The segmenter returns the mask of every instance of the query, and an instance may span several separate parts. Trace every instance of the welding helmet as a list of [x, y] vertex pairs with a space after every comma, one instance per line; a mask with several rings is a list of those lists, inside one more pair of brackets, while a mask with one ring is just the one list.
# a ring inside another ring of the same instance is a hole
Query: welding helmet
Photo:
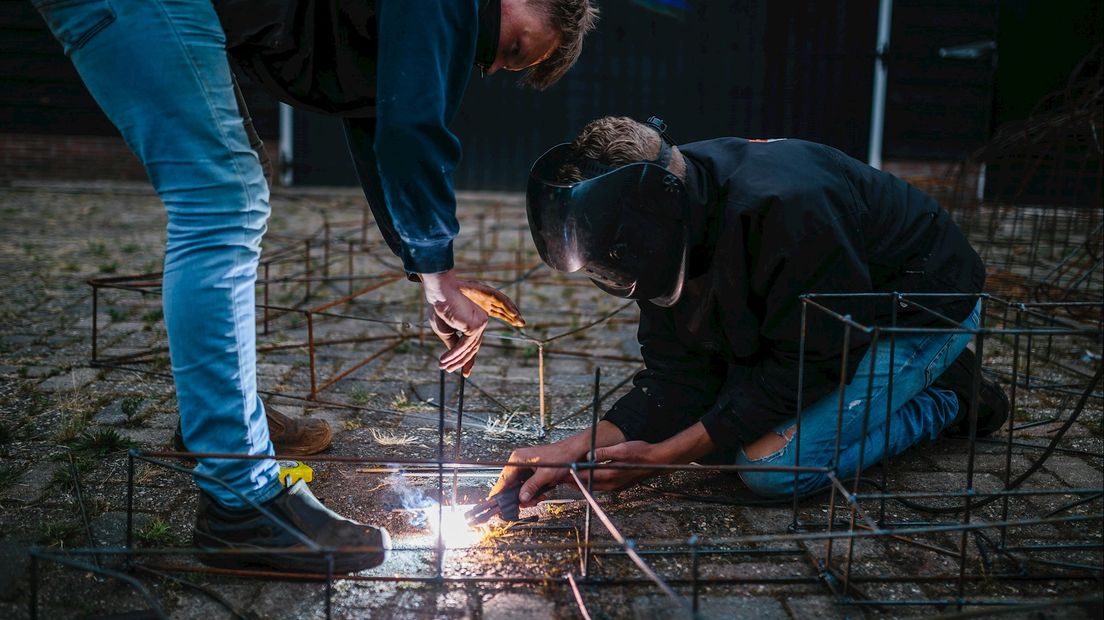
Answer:
[[[673, 306], [678, 300], [686, 277], [689, 240], [689, 203], [685, 186], [679, 178], [667, 169], [673, 144], [666, 133], [666, 126], [661, 119], [652, 116], [646, 123], [660, 134], [660, 154], [655, 160], [612, 166], [576, 154], [569, 143], [555, 146], [539, 158], [531, 168], [527, 191], [527, 216], [534, 242], [543, 261], [555, 270], [569, 273], [582, 271], [601, 289], [617, 297], [649, 301], [663, 307]], [[580, 169], [584, 179], [576, 182], [558, 182], [559, 172], [566, 163]]]

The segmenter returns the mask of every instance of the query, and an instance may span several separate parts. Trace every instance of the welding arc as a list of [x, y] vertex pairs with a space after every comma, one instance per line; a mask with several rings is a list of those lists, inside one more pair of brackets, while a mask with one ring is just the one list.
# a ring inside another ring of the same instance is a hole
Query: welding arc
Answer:
[[[1055, 451], [1058, 444], [1082, 413], [1090, 396], [1104, 373], [1104, 363], [1098, 369], [1082, 394], [1076, 407], [1045, 449], [1042, 455], [1025, 471], [1009, 484], [1005, 490], [1016, 489], [1040, 469], [1045, 462]], [[778, 498], [762, 498], [747, 492], [746, 497], [725, 497], [698, 495], [674, 491], [665, 491], [650, 487], [654, 491], [665, 496], [697, 502], [714, 504], [751, 507], [784, 504], [792, 501], [792, 497]], [[929, 514], [956, 514], [967, 511], [967, 506], [963, 504], [952, 506], [937, 506], [898, 497], [890, 499], [910, 509]], [[994, 495], [983, 499], [970, 501], [969, 509], [974, 510], [1001, 499], [1002, 495]], [[868, 478], [860, 478], [860, 482], [883, 492], [887, 491], [878, 481]], [[799, 496], [799, 499], [806, 499], [830, 490], [831, 485]]]

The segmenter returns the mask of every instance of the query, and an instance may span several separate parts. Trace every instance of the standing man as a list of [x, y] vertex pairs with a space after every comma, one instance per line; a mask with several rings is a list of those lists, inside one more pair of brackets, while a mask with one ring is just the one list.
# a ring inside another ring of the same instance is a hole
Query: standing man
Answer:
[[[76, 67], [85, 85], [144, 165], [169, 214], [162, 298], [184, 441], [195, 452], [274, 455], [263, 405], [256, 393], [254, 288], [261, 241], [269, 214], [268, 191], [260, 162], [243, 128], [227, 58], [228, 46], [242, 71], [260, 80], [267, 90], [294, 104], [347, 117], [350, 140], [369, 201], [389, 245], [401, 255], [407, 270], [421, 278], [436, 330], [450, 348], [441, 359], [443, 369], [470, 371], [487, 321], [486, 313], [464, 296], [452, 271], [451, 239], [457, 231], [451, 173], [460, 155], [460, 144], [447, 129], [477, 60], [489, 71], [529, 69], [525, 79], [538, 88], [552, 84], [573, 65], [597, 14], [586, 0], [163, 0], [32, 0]], [[326, 560], [294, 553], [306, 549], [304, 538], [324, 547], [356, 547], [356, 551], [336, 555], [333, 570], [344, 573], [379, 565], [391, 547], [387, 531], [347, 520], [322, 506], [302, 483], [283, 490], [275, 461], [201, 458], [196, 469], [201, 495], [195, 531], [196, 545], [209, 549], [265, 549], [266, 553], [204, 556], [203, 560], [228, 566], [263, 565], [282, 570], [326, 572]]]
[[[541, 258], [558, 271], [581, 271], [611, 295], [638, 300], [640, 319], [638, 337], [646, 368], [634, 377], [634, 388], [612, 406], [598, 426], [596, 462], [674, 464], [706, 459], [730, 464], [793, 467], [799, 450], [802, 467], [835, 466], [844, 477], [965, 423], [976, 358], [967, 348], [969, 333], [897, 335], [893, 357], [883, 344], [872, 361], [868, 335], [854, 329], [851, 334], [847, 368], [841, 370], [844, 324], [814, 309], [802, 314], [803, 293], [929, 293], [922, 303], [970, 330], [978, 325], [984, 265], [946, 211], [916, 188], [826, 146], [798, 140], [715, 139], [675, 147], [658, 118], [642, 124], [624, 117], [607, 117], [590, 123], [573, 143], [553, 148], [534, 164], [529, 181], [528, 217]], [[585, 460], [590, 449], [590, 430], [552, 444], [515, 450], [491, 494], [517, 489], [522, 505], [532, 505], [541, 489], [566, 480], [565, 469], [525, 467], [526, 463], [567, 463]], [[843, 298], [831, 308], [864, 324], [944, 328], [947, 323], [912, 303], [895, 304], [888, 298]], [[741, 476], [751, 491], [771, 497], [816, 491], [829, 483], [824, 473], [741, 470]], [[977, 417], [979, 436], [996, 431], [1007, 417], [1008, 402], [999, 386], [983, 379]], [[598, 490], [626, 487], [653, 473], [644, 469], [603, 469], [593, 473]], [[801, 436], [795, 439], [798, 393], [803, 395]], [[799, 384], [798, 364], [804, 354], [803, 382]], [[835, 393], [842, 380], [846, 385], [842, 398]], [[848, 410], [839, 414], [840, 397]]]

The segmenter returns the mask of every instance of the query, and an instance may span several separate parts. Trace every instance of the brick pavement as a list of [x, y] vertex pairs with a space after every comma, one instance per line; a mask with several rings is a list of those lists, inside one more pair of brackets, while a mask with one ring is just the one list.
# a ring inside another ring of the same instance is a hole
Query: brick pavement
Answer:
[[[87, 546], [66, 455], [73, 453], [97, 545], [122, 545], [125, 520], [125, 447], [165, 448], [176, 424], [175, 404], [163, 354], [155, 353], [131, 370], [91, 367], [90, 278], [157, 271], [163, 248], [164, 217], [156, 197], [143, 185], [28, 184], [0, 187], [0, 266], [4, 274], [0, 311], [0, 616], [26, 617], [29, 584], [26, 550], [33, 545], [55, 550]], [[273, 318], [257, 371], [261, 389], [286, 396], [276, 399], [290, 414], [326, 418], [336, 430], [334, 455], [432, 459], [436, 452], [434, 399], [437, 388], [432, 337], [418, 343], [417, 287], [396, 281], [347, 308], [350, 313], [399, 321], [397, 325], [334, 321], [318, 331], [319, 338], [408, 336], [401, 344], [333, 386], [323, 397], [344, 407], [297, 400], [311, 388], [304, 349], [280, 347], [304, 340], [307, 327], [295, 311]], [[775, 542], [777, 555], [705, 557], [701, 575], [743, 581], [704, 587], [701, 610], [716, 617], [783, 617], [929, 614], [954, 607], [865, 607], [838, 605], [801, 548], [822, 555], [824, 543]], [[342, 581], [333, 591], [336, 617], [577, 617], [578, 610], [564, 585], [396, 584]], [[499, 339], [482, 353], [468, 396], [464, 457], [471, 459], [504, 459], [513, 445], [537, 441], [537, 350], [532, 344]], [[623, 531], [646, 547], [650, 540], [785, 533], [792, 517], [788, 507], [719, 507], [655, 493], [651, 488], [606, 495], [602, 501]], [[548, 346], [604, 356], [590, 359], [548, 353], [546, 406], [553, 421], [586, 408], [595, 365], [601, 365], [609, 387], [636, 370], [634, 329], [632, 307], [609, 322]], [[318, 584], [194, 577], [183, 584], [143, 575], [143, 581], [174, 618], [218, 617], [225, 609], [187, 584], [201, 584], [255, 617], [312, 618], [320, 614], [323, 590]], [[315, 491], [328, 505], [348, 516], [385, 524], [408, 550], [370, 574], [432, 574], [431, 543], [396, 505], [393, 487], [353, 466], [329, 463], [317, 465]], [[541, 523], [560, 530], [516, 529], [478, 549], [449, 551], [448, 574], [557, 577], [578, 569], [574, 552], [512, 552], [511, 545], [574, 541], [584, 512], [580, 501], [541, 505]], [[857, 542], [852, 568], [863, 592], [874, 599], [954, 598], [955, 588], [938, 582], [885, 583], [878, 577], [955, 574], [957, 560], [896, 539]], [[517, 196], [464, 196], [460, 213], [465, 220], [459, 264], [535, 263]], [[137, 469], [135, 504], [139, 545], [182, 548], [188, 544], [196, 493], [182, 475], [141, 464]], [[361, 201], [354, 190], [278, 191], [265, 253], [292, 246], [330, 222], [335, 231], [360, 217]], [[77, 570], [42, 564], [40, 601], [46, 617], [74, 617], [141, 609], [145, 604], [129, 589]], [[561, 333], [618, 307], [590, 288], [539, 279], [510, 287], [539, 336]], [[139, 352], [163, 345], [157, 296], [106, 291], [99, 307], [99, 354], [105, 356]], [[1028, 484], [1031, 488], [1101, 487], [1101, 408], [1096, 399], [1060, 445], [1067, 451], [1050, 458]], [[894, 463], [888, 479], [893, 490], [946, 491], [964, 486], [965, 441], [944, 440], [910, 452]], [[975, 539], [968, 551], [969, 597], [1011, 601], [1078, 597], [1098, 590], [1092, 581], [986, 581]], [[1068, 553], [1032, 554], [1032, 559], [1101, 565], [1099, 519], [1080, 526], [1058, 523], [1010, 529], [1011, 543], [1022, 547], [1086, 539], [1091, 549]], [[665, 608], [654, 586], [583, 585], [583, 596], [596, 617], [651, 617]], [[654, 489], [704, 494], [739, 492], [739, 484], [727, 475], [681, 473], [652, 481]], [[1044, 390], [1022, 391], [1018, 420], [1043, 422], [1070, 405]], [[976, 479], [979, 490], [1002, 487], [1004, 458], [1001, 445], [979, 444]], [[319, 376], [332, 376], [378, 345], [334, 345], [318, 353]], [[1058, 494], [1010, 500], [1010, 516], [1028, 519], [1061, 508], [1075, 498]], [[352, 257], [357, 275], [394, 270], [395, 262], [369, 229], [370, 246]], [[595, 573], [606, 579], [641, 577], [622, 555], [603, 553], [595, 557]], [[689, 576], [687, 557], [654, 557], [655, 570], [672, 580]], [[302, 299], [299, 284], [273, 283], [270, 303], [292, 307]], [[822, 521], [828, 503], [823, 496], [802, 503], [800, 513], [806, 522]], [[913, 538], [957, 553], [961, 535], [953, 532]], [[886, 518], [900, 522], [933, 519], [930, 515], [890, 503]], [[1041, 443], [1055, 432], [1054, 423], [1017, 431], [1017, 440]], [[313, 293], [316, 302], [344, 293], [350, 282], [336, 279]], [[1015, 448], [1013, 474], [1029, 468], [1039, 449]], [[272, 265], [274, 280], [295, 278], [300, 258]], [[579, 415], [550, 432], [551, 439], [585, 426], [587, 415]], [[986, 358], [992, 366], [1009, 365], [1007, 346], [997, 343]], [[343, 246], [333, 244], [330, 259], [335, 276], [347, 269]], [[487, 488], [489, 479], [471, 479], [462, 488], [472, 500]], [[1061, 514], [1100, 515], [1100, 498]], [[514, 264], [489, 275], [503, 281], [515, 280], [523, 269]], [[322, 267], [322, 247], [311, 250], [315, 276]], [[1000, 519], [1000, 502], [984, 510], [981, 518]], [[1067, 607], [1053, 613], [1092, 615], [1091, 609]], [[1029, 560], [1023, 570], [1059, 569]], [[1016, 559], [995, 557], [991, 572]], [[611, 542], [599, 527], [596, 542]]]

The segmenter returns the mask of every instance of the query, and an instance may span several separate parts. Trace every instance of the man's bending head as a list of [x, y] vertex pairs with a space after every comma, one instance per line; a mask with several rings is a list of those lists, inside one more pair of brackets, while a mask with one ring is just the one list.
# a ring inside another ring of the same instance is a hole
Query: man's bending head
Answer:
[[[571, 144], [573, 154], [578, 158], [586, 158], [611, 166], [619, 166], [641, 161], [654, 161], [658, 157], [663, 139], [655, 128], [627, 117], [608, 116], [590, 122]], [[686, 164], [677, 147], [671, 145], [671, 159], [666, 168], [685, 182]], [[561, 166], [558, 172], [558, 182], [571, 183], [583, 180], [584, 176], [577, 166], [569, 163]]]
[[576, 62], [581, 52], [584, 38], [598, 23], [598, 9], [591, 4], [591, 0], [501, 0], [501, 15], [499, 40], [494, 62], [485, 68], [488, 75], [502, 69], [513, 71], [526, 71], [520, 82], [537, 90], [543, 90], [555, 84]]

